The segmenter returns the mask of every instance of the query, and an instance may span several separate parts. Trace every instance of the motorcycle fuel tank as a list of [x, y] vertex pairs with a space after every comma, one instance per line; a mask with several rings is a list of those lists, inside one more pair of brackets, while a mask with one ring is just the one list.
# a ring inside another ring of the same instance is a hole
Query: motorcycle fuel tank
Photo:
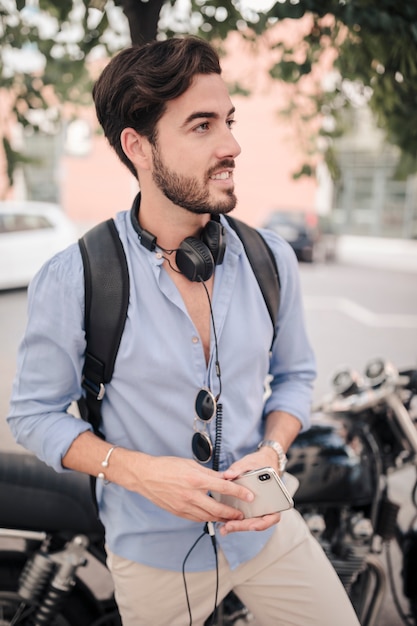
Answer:
[[352, 434], [347, 423], [326, 416], [325, 420], [321, 418], [314, 418], [311, 428], [297, 437], [287, 453], [288, 459], [287, 471], [298, 478], [300, 485], [294, 497], [296, 505], [316, 504], [327, 505], [341, 505], [345, 504], [362, 506], [372, 501], [376, 486], [375, 471], [369, 448], [360, 434]]

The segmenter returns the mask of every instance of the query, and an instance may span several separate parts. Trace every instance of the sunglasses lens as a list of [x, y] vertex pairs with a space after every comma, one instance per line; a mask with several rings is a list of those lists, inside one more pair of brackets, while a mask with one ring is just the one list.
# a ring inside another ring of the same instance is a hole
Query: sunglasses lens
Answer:
[[216, 409], [216, 405], [215, 400], [213, 396], [208, 390], [203, 389], [198, 392], [195, 403], [195, 411], [197, 415], [201, 420], [205, 421], [209, 421], [214, 417]]
[[196, 432], [192, 438], [192, 449], [194, 457], [201, 463], [206, 463], [211, 460], [212, 452], [212, 444], [207, 434], [206, 433]]

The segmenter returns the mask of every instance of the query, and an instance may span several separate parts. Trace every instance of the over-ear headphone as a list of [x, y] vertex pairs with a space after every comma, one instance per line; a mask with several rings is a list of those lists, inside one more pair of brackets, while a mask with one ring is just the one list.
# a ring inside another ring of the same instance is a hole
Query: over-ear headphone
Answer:
[[[212, 275], [216, 265], [220, 265], [223, 261], [226, 246], [225, 244], [224, 227], [221, 225], [219, 217], [213, 217], [203, 229], [199, 238], [189, 236], [183, 240], [176, 251], [175, 262], [180, 272], [188, 279], [193, 282], [202, 281], [207, 281]], [[139, 237], [141, 244], [147, 249], [151, 251], [155, 250], [158, 246], [156, 237], [152, 233], [141, 228], [138, 219], [138, 213], [140, 202], [140, 193], [134, 200], [131, 211], [131, 221], [133, 226]]]

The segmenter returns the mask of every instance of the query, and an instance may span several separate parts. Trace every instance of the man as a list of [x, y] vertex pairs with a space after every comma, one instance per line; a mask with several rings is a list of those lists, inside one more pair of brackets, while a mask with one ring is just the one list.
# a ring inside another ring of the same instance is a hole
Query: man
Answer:
[[[283, 472], [286, 451], [302, 427], [307, 429], [315, 365], [304, 327], [296, 260], [288, 245], [272, 233], [263, 233], [275, 253], [281, 282], [281, 305], [271, 353], [271, 320], [240, 240], [222, 216], [235, 208], [233, 172], [240, 149], [232, 133], [234, 109], [221, 75], [218, 57], [210, 45], [193, 37], [125, 49], [108, 64], [96, 84], [93, 93], [99, 120], [111, 145], [139, 182], [140, 190], [131, 212], [118, 213], [116, 223], [126, 253], [130, 278], [129, 310], [113, 377], [103, 400], [102, 439], [92, 433], [89, 425], [66, 411], [79, 394], [85, 346], [83, 268], [77, 244], [47, 262], [30, 287], [28, 327], [20, 351], [9, 422], [16, 439], [58, 470], [72, 469], [99, 477], [97, 492], [100, 516], [105, 526], [109, 566], [114, 579], [117, 600], [125, 626], [167, 626], [202, 625], [213, 609], [216, 583], [216, 554], [213, 544], [218, 548], [219, 600], [233, 588], [256, 617], [257, 625], [350, 626], [358, 624], [354, 612], [334, 571], [295, 510], [244, 519], [240, 510], [218, 502], [210, 493], [230, 495], [250, 504], [254, 494], [231, 481], [245, 471], [268, 466]], [[265, 401], [264, 380], [271, 377], [271, 392]]]

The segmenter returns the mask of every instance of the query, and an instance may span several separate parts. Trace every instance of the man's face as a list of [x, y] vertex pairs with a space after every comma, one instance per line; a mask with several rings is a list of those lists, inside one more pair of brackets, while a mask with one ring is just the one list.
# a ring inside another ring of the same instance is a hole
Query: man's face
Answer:
[[234, 110], [225, 85], [221, 77], [216, 74], [196, 75], [188, 90], [180, 97], [168, 102], [166, 111], [157, 126], [157, 142], [152, 146], [153, 162], [153, 179], [156, 185], [171, 202], [193, 213], [221, 214], [230, 212], [236, 205], [233, 176], [234, 160], [240, 152], [240, 148], [231, 131], [233, 123]]

